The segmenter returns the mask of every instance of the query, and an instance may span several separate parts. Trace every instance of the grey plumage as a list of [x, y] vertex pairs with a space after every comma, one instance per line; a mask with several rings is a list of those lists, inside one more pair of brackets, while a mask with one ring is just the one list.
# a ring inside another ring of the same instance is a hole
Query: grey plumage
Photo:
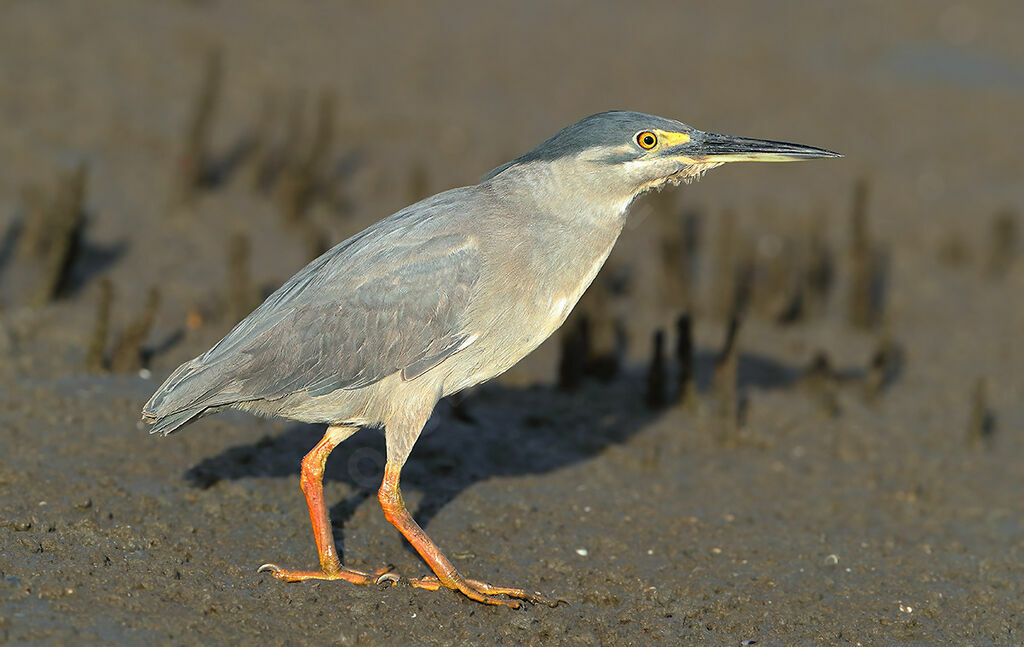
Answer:
[[156, 421], [151, 432], [169, 434], [207, 409], [259, 400], [274, 401], [299, 392], [318, 397], [339, 389], [351, 390], [367, 387], [398, 371], [406, 381], [414, 379], [456, 352], [468, 336], [462, 317], [479, 273], [478, 252], [467, 235], [443, 228], [431, 220], [451, 207], [466, 190], [456, 189], [419, 202], [340, 244], [303, 268], [205, 354], [179, 367], [143, 408], [144, 417]]
[[383, 425], [388, 455], [379, 497], [384, 513], [428, 563], [437, 577], [409, 580], [412, 585], [433, 590], [444, 585], [480, 602], [518, 606], [517, 600], [546, 601], [537, 594], [463, 578], [407, 512], [399, 490], [399, 473], [438, 399], [503, 373], [551, 335], [563, 322], [605, 262], [623, 227], [630, 202], [643, 191], [691, 179], [727, 161], [781, 161], [836, 155], [822, 149], [703, 133], [674, 120], [630, 112], [609, 112], [591, 116], [560, 131], [532, 151], [489, 172], [477, 185], [450, 190], [405, 208], [338, 245], [302, 269], [207, 352], [177, 368], [146, 404], [142, 412], [153, 432], [167, 434], [205, 414], [227, 407], [329, 425], [324, 437], [302, 461], [301, 479], [320, 555], [321, 571], [291, 571], [269, 564], [260, 567], [282, 580], [341, 579], [362, 585], [398, 577], [385, 572], [369, 573], [343, 567], [337, 555], [322, 488], [323, 467], [331, 451], [359, 427]]
[[[463, 366], [451, 366], [446, 382], [466, 385], [501, 373], [557, 328], [591, 280], [621, 230], [625, 209], [636, 194], [691, 171], [698, 175], [708, 165], [657, 157], [626, 174], [617, 170], [646, 153], [631, 141], [637, 131], [657, 130], [687, 134], [693, 142], [716, 141], [722, 150], [773, 150], [772, 146], [821, 153], [820, 149], [706, 134], [679, 122], [636, 112], [615, 111], [593, 115], [561, 130], [532, 151], [486, 174], [479, 185], [450, 190], [409, 206], [334, 247], [301, 270], [206, 353], [178, 368], [144, 406], [143, 419], [153, 423], [152, 432], [168, 434], [209, 410], [232, 405], [307, 420], [387, 424], [382, 411], [347, 411], [339, 396], [322, 403], [320, 415], [311, 416], [297, 400], [374, 387], [391, 374], [414, 381], [466, 348], [466, 343], [488, 340], [495, 354], [506, 358], [489, 371], [479, 369], [479, 358]], [[504, 295], [528, 308], [539, 301], [564, 301], [556, 313], [544, 303], [530, 316], [511, 308], [509, 319], [498, 316], [508, 305], [496, 302]], [[524, 344], [513, 338], [524, 326], [547, 333]], [[510, 280], [529, 281], [533, 287], [517, 291], [501, 284]], [[504, 336], [482, 328], [492, 321], [509, 326]], [[478, 291], [481, 272], [489, 272], [487, 292]], [[365, 398], [352, 398], [353, 405], [366, 406]], [[474, 302], [476, 319], [469, 318]]]

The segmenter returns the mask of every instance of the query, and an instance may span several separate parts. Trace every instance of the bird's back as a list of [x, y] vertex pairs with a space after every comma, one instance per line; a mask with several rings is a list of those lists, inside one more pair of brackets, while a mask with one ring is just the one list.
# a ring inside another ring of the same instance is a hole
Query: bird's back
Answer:
[[143, 407], [143, 418], [152, 424], [151, 433], [170, 433], [208, 410], [261, 400], [274, 401], [300, 392], [312, 397], [343, 389], [353, 390], [369, 386], [396, 372], [411, 380], [460, 350], [467, 337], [463, 314], [479, 275], [480, 263], [474, 240], [459, 229], [460, 210], [476, 187], [466, 187], [439, 194], [398, 212], [329, 250], [297, 273], [207, 352], [176, 369]]

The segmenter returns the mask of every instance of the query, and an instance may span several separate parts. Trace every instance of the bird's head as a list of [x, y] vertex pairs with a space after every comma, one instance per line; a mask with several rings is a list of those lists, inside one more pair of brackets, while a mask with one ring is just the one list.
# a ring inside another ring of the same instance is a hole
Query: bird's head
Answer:
[[635, 195], [668, 183], [690, 182], [709, 170], [728, 162], [779, 162], [842, 156], [825, 149], [777, 141], [754, 139], [704, 132], [677, 121], [635, 112], [613, 111], [593, 115], [565, 128], [525, 155], [492, 171], [484, 179], [494, 177], [512, 167], [545, 162], [558, 169], [559, 176], [568, 180], [572, 177], [586, 176], [593, 183], [614, 192]]

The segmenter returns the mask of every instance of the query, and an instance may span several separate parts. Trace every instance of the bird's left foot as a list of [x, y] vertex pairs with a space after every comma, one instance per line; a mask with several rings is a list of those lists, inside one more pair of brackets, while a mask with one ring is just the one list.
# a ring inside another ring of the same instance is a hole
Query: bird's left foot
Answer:
[[[521, 607], [520, 600], [533, 604], [543, 604], [550, 607], [556, 607], [560, 604], [569, 604], [566, 600], [548, 598], [537, 592], [531, 593], [522, 588], [495, 586], [482, 581], [459, 577], [449, 586], [444, 585], [436, 576], [419, 577], [407, 579], [411, 586], [432, 591], [436, 591], [443, 587], [459, 591], [471, 599], [487, 604], [508, 606], [512, 608], [517, 608]], [[401, 578], [393, 573], [386, 573], [378, 578], [378, 582], [398, 582]], [[506, 599], [498, 596], [504, 596], [511, 599]]]

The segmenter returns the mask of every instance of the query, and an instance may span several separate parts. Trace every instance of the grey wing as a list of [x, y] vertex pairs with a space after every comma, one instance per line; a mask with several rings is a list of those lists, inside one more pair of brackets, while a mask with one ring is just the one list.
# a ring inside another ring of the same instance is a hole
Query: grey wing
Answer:
[[276, 399], [299, 391], [319, 396], [339, 389], [359, 389], [400, 371], [404, 379], [414, 379], [463, 348], [469, 338], [464, 316], [481, 266], [474, 241], [462, 234], [444, 234], [416, 242], [399, 241], [387, 245], [339, 246], [298, 273], [206, 354], [178, 368], [144, 408], [144, 416], [157, 419], [187, 410], [198, 413], [207, 408], [256, 399]]
[[394, 253], [382, 254], [378, 261], [392, 269], [364, 282], [342, 302], [317, 303], [311, 307], [296, 310], [287, 327], [308, 332], [299, 343], [287, 344], [287, 340], [274, 339], [269, 342], [276, 348], [288, 344], [293, 362], [302, 358], [285, 376], [268, 366], [266, 372], [284, 388], [251, 384], [255, 391], [268, 394], [259, 397], [272, 397], [300, 390], [315, 396], [341, 389], [363, 388], [399, 371], [406, 380], [414, 379], [461, 349], [470, 335], [465, 326], [464, 314], [479, 273], [478, 252], [463, 235], [438, 237], [396, 258]]

